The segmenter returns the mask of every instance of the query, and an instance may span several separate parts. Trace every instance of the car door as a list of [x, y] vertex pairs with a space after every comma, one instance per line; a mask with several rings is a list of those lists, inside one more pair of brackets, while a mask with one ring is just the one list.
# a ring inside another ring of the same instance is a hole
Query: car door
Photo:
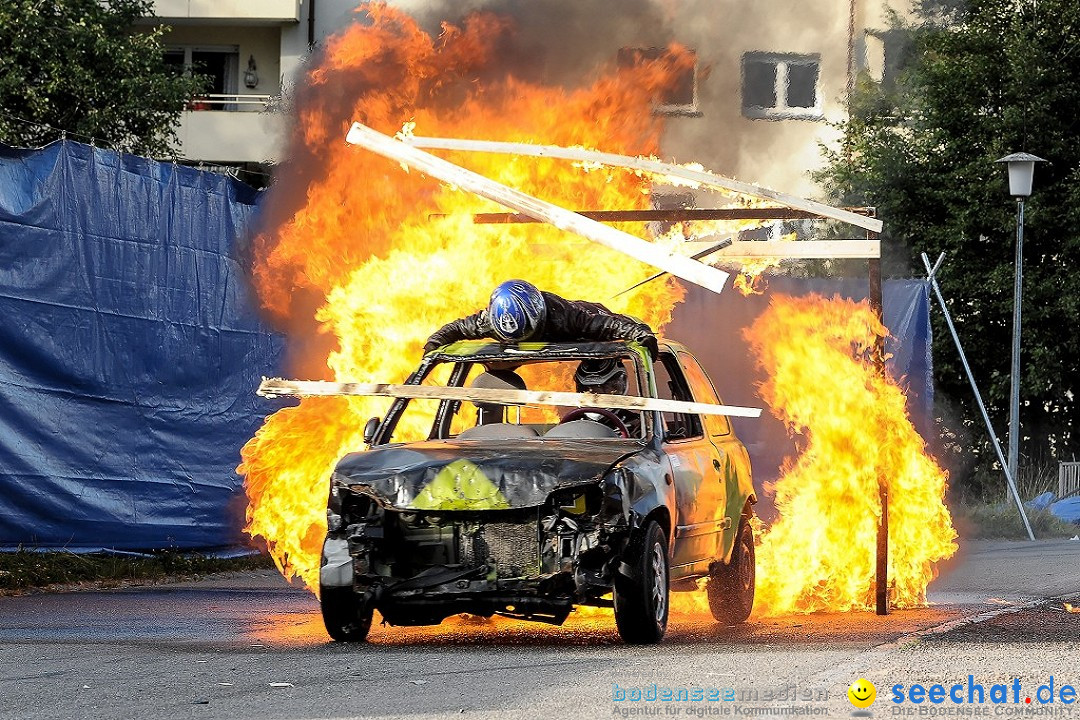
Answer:
[[[701, 416], [687, 413], [661, 413], [664, 436], [662, 446], [670, 467], [675, 489], [677, 517], [673, 519], [674, 541], [672, 571], [676, 577], [701, 571], [702, 562], [706, 564], [714, 557], [716, 545], [717, 517], [722, 517], [722, 507], [718, 516], [716, 508], [716, 450], [706, 433]], [[682, 401], [692, 401], [691, 392], [674, 353], [665, 351], [660, 353], [655, 368], [658, 397]]]
[[[711, 557], [726, 558], [732, 547], [745, 500], [744, 487], [749, 486], [750, 470], [749, 456], [744, 446], [734, 434], [728, 417], [705, 414], [702, 418], [706, 434], [713, 447], [715, 454], [712, 465], [715, 471], [712, 478], [702, 486], [698, 499], [700, 504], [711, 506], [711, 511], [703, 510], [704, 515], [711, 517], [718, 529], [724, 531], [711, 536], [710, 547], [704, 548]], [[677, 356], [695, 401], [722, 405], [709, 378], [698, 362], [688, 353], [679, 350]], [[740, 478], [744, 481], [740, 487]]]

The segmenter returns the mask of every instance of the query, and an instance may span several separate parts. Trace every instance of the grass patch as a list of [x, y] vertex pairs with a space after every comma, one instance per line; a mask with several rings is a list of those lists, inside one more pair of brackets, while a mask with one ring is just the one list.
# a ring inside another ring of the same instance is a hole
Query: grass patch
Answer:
[[104, 586], [115, 586], [123, 583], [196, 577], [212, 573], [273, 568], [274, 564], [270, 556], [262, 554], [237, 558], [218, 558], [172, 551], [162, 551], [143, 556], [104, 554], [78, 554], [67, 552], [40, 552], [21, 549], [15, 552], [0, 552], [0, 595], [32, 588], [41, 588], [59, 584], [94, 583]]
[[[1012, 503], [959, 505], [953, 508], [954, 523], [961, 537], [969, 539], [1027, 539], [1027, 534], [1016, 506]], [[1063, 521], [1046, 509], [1038, 510], [1027, 507], [1027, 515], [1036, 539], [1068, 537], [1080, 534], [1080, 526]]]

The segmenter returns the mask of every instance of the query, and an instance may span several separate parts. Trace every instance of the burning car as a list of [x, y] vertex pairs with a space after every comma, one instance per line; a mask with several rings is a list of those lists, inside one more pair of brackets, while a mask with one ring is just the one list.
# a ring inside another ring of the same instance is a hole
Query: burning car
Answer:
[[[655, 362], [639, 344], [623, 342], [505, 345], [486, 341], [461, 341], [428, 354], [405, 384], [432, 388], [481, 388], [510, 399], [497, 403], [441, 398], [396, 398], [383, 419], [373, 418], [363, 431], [368, 450], [349, 454], [338, 462], [331, 478], [320, 580], [320, 603], [327, 631], [337, 641], [364, 641], [376, 610], [391, 625], [430, 625], [458, 613], [502, 616], [559, 624], [579, 605], [613, 607], [618, 632], [629, 643], [654, 643], [662, 640], [668, 621], [669, 591], [692, 590], [705, 577], [711, 612], [720, 623], [737, 624], [749, 617], [755, 590], [754, 538], [750, 520], [755, 499], [747, 453], [725, 415], [627, 408], [650, 398], [673, 401], [676, 411], [720, 403], [707, 375], [685, 346], [663, 340]], [[577, 407], [560, 415], [557, 407], [520, 403], [520, 391], [575, 392], [574, 375], [581, 363], [607, 359], [619, 364], [628, 376], [625, 397], [593, 395], [610, 406]], [[419, 434], [425, 441], [402, 442]]]

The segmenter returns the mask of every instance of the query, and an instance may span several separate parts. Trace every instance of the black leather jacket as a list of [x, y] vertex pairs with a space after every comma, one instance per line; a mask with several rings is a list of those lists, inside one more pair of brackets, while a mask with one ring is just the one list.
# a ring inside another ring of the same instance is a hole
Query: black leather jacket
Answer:
[[[627, 340], [643, 343], [655, 357], [656, 348], [655, 335], [649, 326], [628, 316], [614, 313], [601, 304], [584, 301], [570, 301], [550, 292], [542, 291], [547, 311], [546, 322], [529, 341], [552, 342]], [[445, 325], [430, 336], [425, 346], [425, 352], [459, 340], [495, 337], [486, 308], [478, 312]]]

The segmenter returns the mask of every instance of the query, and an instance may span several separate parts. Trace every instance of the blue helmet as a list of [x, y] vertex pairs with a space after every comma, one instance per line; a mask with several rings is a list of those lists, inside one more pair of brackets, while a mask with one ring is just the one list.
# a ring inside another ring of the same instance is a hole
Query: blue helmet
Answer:
[[543, 328], [546, 319], [547, 309], [542, 293], [532, 284], [521, 280], [509, 280], [497, 286], [491, 294], [488, 309], [489, 319], [496, 337], [505, 342], [517, 342], [526, 340], [535, 335]]

